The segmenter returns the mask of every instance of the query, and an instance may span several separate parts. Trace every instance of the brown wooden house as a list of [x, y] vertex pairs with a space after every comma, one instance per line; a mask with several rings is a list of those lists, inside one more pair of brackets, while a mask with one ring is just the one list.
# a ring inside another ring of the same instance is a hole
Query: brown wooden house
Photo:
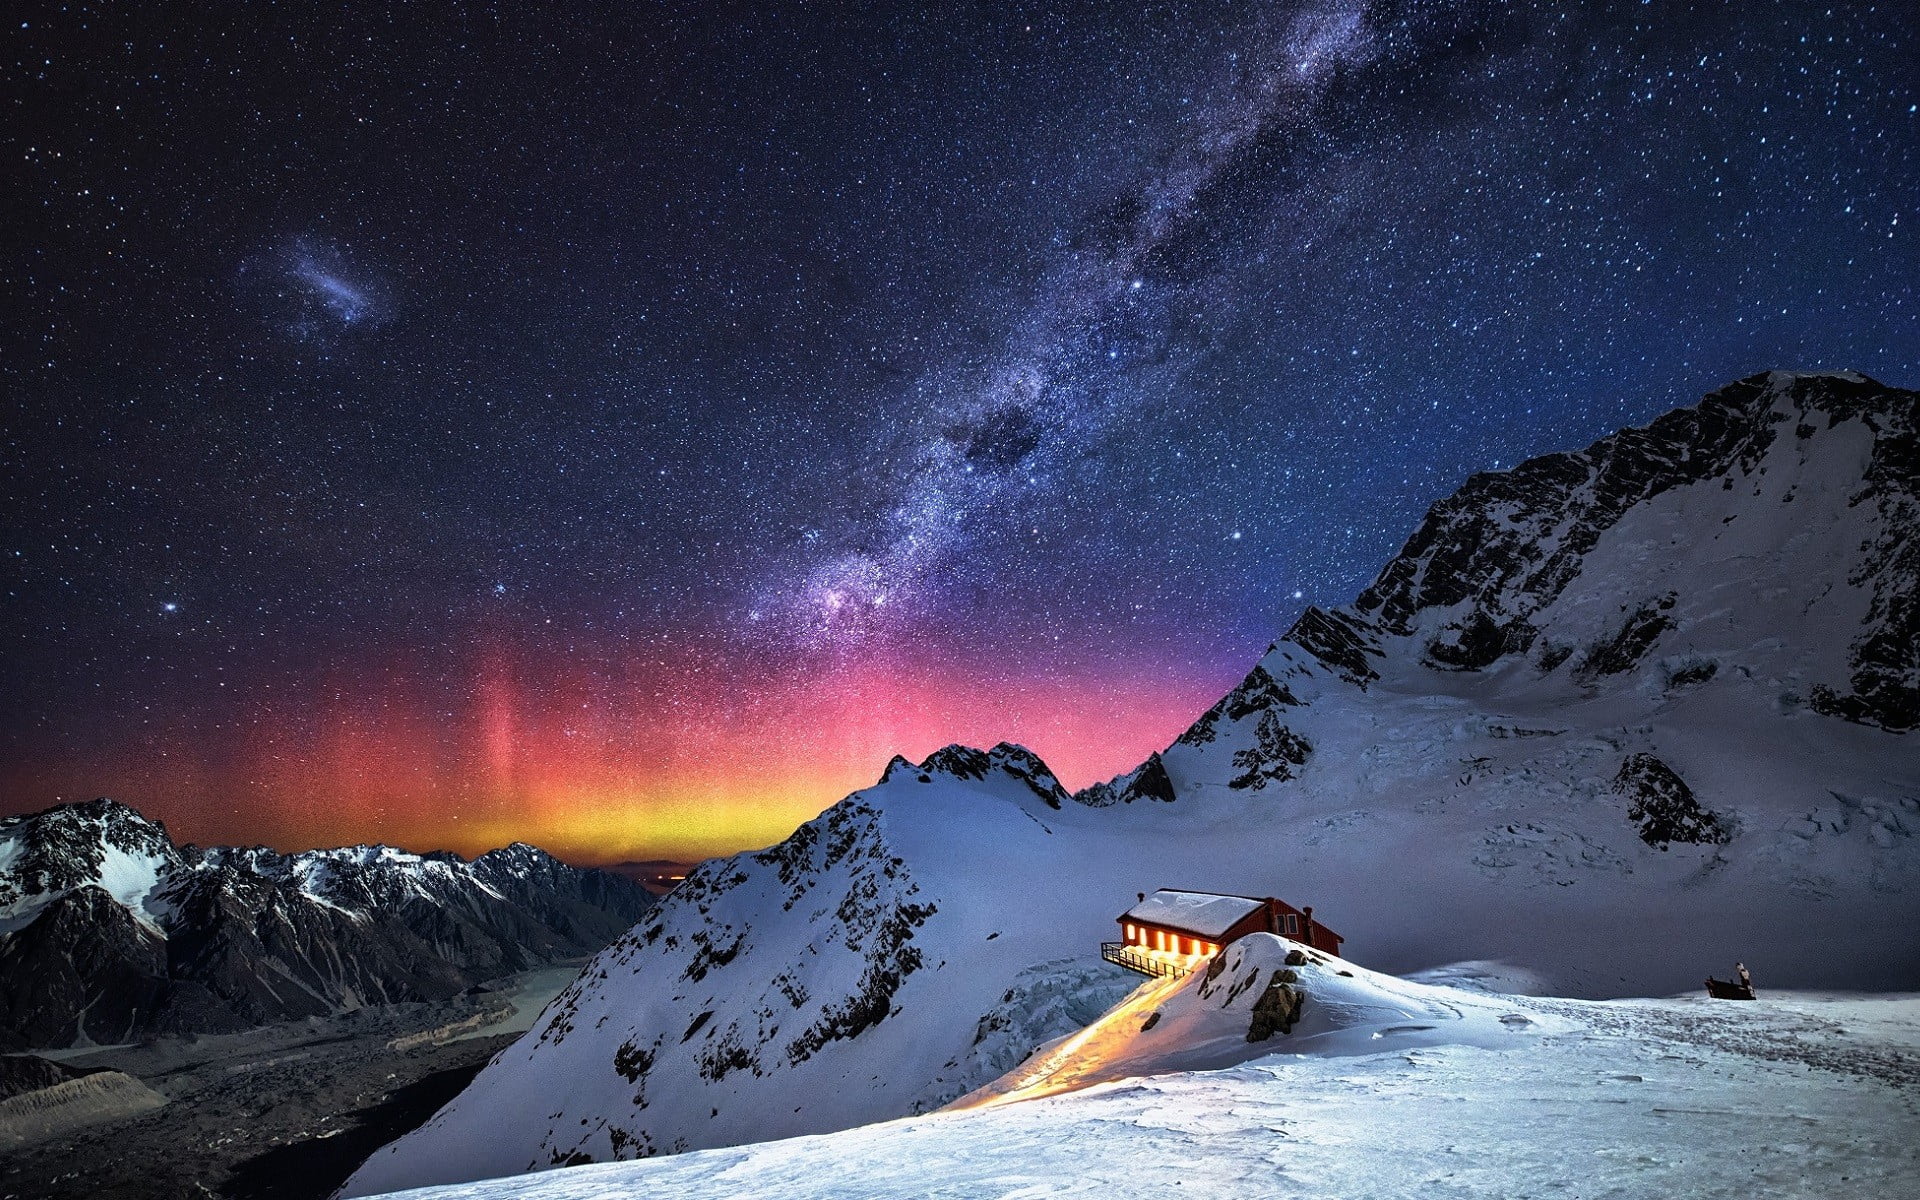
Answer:
[[1142, 893], [1137, 904], [1117, 918], [1123, 938], [1119, 943], [1103, 943], [1103, 958], [1149, 975], [1186, 974], [1197, 961], [1208, 957], [1239, 938], [1255, 932], [1273, 933], [1338, 956], [1343, 938], [1312, 917], [1312, 907], [1298, 908], [1275, 898], [1161, 889], [1149, 895]]

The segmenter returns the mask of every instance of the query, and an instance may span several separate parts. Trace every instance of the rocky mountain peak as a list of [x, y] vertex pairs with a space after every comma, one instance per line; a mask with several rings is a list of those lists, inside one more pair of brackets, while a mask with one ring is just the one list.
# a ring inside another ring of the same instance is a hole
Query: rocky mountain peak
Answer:
[[0, 821], [0, 856], [10, 864], [0, 875], [0, 911], [17, 921], [28, 916], [45, 899], [77, 887], [100, 882], [110, 871], [111, 864], [131, 862], [147, 865], [118, 874], [148, 874], [185, 863], [162, 824], [148, 819], [132, 808], [106, 797], [68, 804]]
[[984, 781], [997, 774], [1012, 777], [1042, 799], [1049, 807], [1058, 808], [1071, 797], [1042, 759], [1029, 749], [1014, 743], [1000, 742], [987, 751], [958, 744], [951, 744], [936, 751], [917, 765], [896, 754], [879, 780], [884, 784], [908, 777], [927, 783], [937, 776], [966, 781]]
[[0, 837], [21, 836], [48, 844], [58, 841], [92, 841], [128, 852], [158, 854], [174, 846], [162, 822], [149, 819], [132, 807], [107, 797], [100, 797], [92, 800], [58, 805], [35, 813], [0, 819]]
[[[1740, 380], [1642, 427], [1623, 429], [1582, 450], [1538, 456], [1507, 470], [1474, 474], [1457, 492], [1435, 504], [1405, 545], [1343, 615], [1310, 610], [1288, 636], [1341, 669], [1357, 674], [1367, 626], [1389, 635], [1425, 634], [1424, 661], [1442, 669], [1479, 670], [1510, 654], [1527, 652], [1539, 631], [1529, 619], [1553, 602], [1581, 569], [1585, 554], [1633, 508], [1675, 489], [1714, 480], [1736, 493], [1736, 481], [1755, 474], [1776, 438], [1814, 439], [1847, 422], [1862, 422], [1876, 445], [1863, 501], [1870, 492], [1903, 493], [1912, 500], [1916, 393], [1887, 387], [1854, 372], [1816, 374], [1773, 371]], [[1439, 629], [1424, 629], [1421, 614], [1445, 610], [1450, 614]]]
[[1621, 430], [1581, 450], [1537, 456], [1507, 470], [1477, 474], [1431, 509], [1403, 548], [1349, 606], [1306, 608], [1251, 672], [1169, 747], [1126, 775], [1083, 790], [1077, 799], [1092, 806], [1173, 799], [1188, 781], [1225, 775], [1228, 788], [1254, 792], [1301, 777], [1319, 741], [1306, 712], [1333, 688], [1344, 702], [1375, 687], [1418, 694], [1451, 687], [1434, 674], [1487, 677], [1511, 667], [1573, 697], [1650, 686], [1666, 692], [1701, 685], [1725, 667], [1777, 689], [1777, 702], [1895, 731], [1920, 726], [1920, 498], [1920, 396], [1856, 374], [1774, 372], [1743, 379], [1641, 427]]

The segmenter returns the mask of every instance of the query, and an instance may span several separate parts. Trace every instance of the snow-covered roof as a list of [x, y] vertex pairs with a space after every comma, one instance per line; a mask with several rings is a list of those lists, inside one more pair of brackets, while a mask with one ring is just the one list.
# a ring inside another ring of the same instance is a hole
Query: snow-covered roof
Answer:
[[1210, 938], [1220, 937], [1237, 921], [1262, 907], [1262, 901], [1248, 897], [1161, 889], [1147, 896], [1127, 912], [1123, 919], [1160, 926]]

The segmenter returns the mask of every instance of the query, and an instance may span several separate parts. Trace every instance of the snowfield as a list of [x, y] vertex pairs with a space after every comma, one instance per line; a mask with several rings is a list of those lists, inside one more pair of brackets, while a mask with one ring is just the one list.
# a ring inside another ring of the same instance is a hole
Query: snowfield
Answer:
[[[652, 1200], [1085, 1197], [1589, 1197], [1916, 1196], [1920, 1183], [1920, 997], [1861, 998], [1785, 993], [1748, 1004], [1691, 999], [1588, 1001], [1502, 996], [1367, 977], [1353, 987], [1362, 1011], [1317, 1013], [1311, 985], [1297, 1032], [1235, 1051], [1219, 1006], [1178, 1012], [1179, 1037], [1123, 1036], [1155, 1003], [1192, 998], [1191, 981], [1148, 983], [1069, 1055], [1043, 1049], [1034, 1064], [951, 1110], [818, 1136], [400, 1193], [414, 1200]], [[1178, 1054], [1260, 1056], [1232, 1066], [1117, 1079], [1047, 1096], [1065, 1063], [1091, 1068], [1088, 1076]]]

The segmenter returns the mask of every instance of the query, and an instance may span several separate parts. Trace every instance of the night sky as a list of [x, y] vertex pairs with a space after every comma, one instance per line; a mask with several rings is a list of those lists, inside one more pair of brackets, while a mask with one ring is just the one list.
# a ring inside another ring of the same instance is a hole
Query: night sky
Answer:
[[1920, 381], [1920, 8], [1886, 3], [1316, 3], [856, 6], [444, 5], [9, 5], [0, 129], [5, 612], [0, 707], [0, 807], [11, 812], [112, 793], [195, 839], [301, 846], [376, 839], [470, 851], [522, 837], [581, 861], [710, 853], [771, 841], [884, 766], [953, 741], [1027, 743], [1076, 786], [1133, 766], [1228, 688], [1304, 604], [1346, 601], [1466, 474], [1588, 441], [1766, 367], [1856, 368], [1905, 387]]

